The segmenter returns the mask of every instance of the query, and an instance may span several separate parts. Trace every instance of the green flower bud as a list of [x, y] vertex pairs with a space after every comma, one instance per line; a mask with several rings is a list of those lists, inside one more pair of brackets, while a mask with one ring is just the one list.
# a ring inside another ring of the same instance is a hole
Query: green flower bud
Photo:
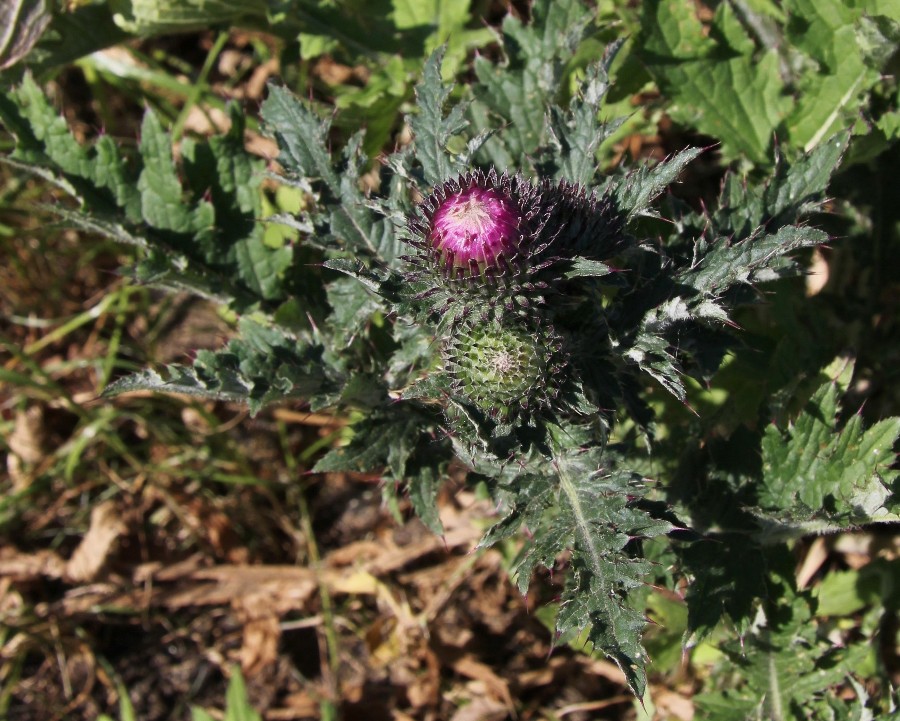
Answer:
[[522, 326], [521, 319], [511, 319], [505, 324], [494, 318], [485, 321], [464, 323], [458, 327], [444, 349], [445, 369], [451, 377], [454, 393], [492, 418], [502, 420], [521, 415], [527, 415], [548, 406], [558, 392], [558, 376], [561, 370], [560, 344], [552, 335], [541, 329], [529, 329]]

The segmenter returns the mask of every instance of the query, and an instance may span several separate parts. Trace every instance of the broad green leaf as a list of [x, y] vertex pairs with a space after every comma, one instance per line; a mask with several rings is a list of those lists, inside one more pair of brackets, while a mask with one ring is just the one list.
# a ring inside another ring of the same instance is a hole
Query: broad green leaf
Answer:
[[264, 18], [269, 8], [267, 0], [180, 0], [176, 2], [162, 2], [158, 0], [109, 0], [116, 24], [128, 32], [139, 35], [151, 35], [187, 31], [207, 27], [218, 23], [235, 22], [241, 18], [255, 17]]
[[[855, 117], [866, 100], [866, 91], [879, 81], [880, 63], [870, 61], [864, 54], [864, 31], [860, 14], [844, 3], [831, 0], [813, 3], [808, 0], [793, 0], [786, 5], [793, 19], [787, 26], [788, 40], [820, 64], [818, 73], [804, 73], [798, 84], [797, 105], [786, 122], [792, 141], [808, 150], [839, 129], [847, 126], [849, 120]], [[872, 36], [876, 45], [896, 48], [896, 38], [880, 38]], [[879, 55], [878, 47], [872, 47], [869, 55]]]
[[641, 40], [637, 50], [663, 92], [672, 99], [671, 117], [720, 140], [726, 158], [743, 157], [758, 165], [772, 164], [774, 137], [791, 154], [801, 150], [809, 151], [833, 135], [854, 126], [859, 113], [863, 112], [900, 37], [900, 24], [879, 3], [847, 3], [836, 0], [789, 0], [782, 13], [744, 3], [720, 3], [708, 29], [701, 21], [693, 3], [682, 0], [671, 2], [652, 0], [643, 16]]
[[767, 164], [771, 162], [771, 148], [776, 131], [791, 107], [791, 99], [785, 95], [777, 50], [759, 51], [758, 56], [734, 54], [748, 49], [744, 38], [735, 42], [744, 32], [732, 15], [717, 15], [723, 31], [723, 39], [731, 38], [731, 44], [719, 44], [705, 32], [692, 3], [681, 0], [670, 2], [652, 0], [647, 5], [642, 26], [642, 57], [663, 91], [675, 100], [670, 112], [678, 120], [692, 125], [702, 132], [721, 140], [723, 153], [730, 157], [744, 155], [755, 163]]
[[242, 282], [260, 299], [276, 301], [284, 298], [284, 287], [285, 275], [293, 264], [293, 249], [288, 245], [275, 249], [269, 248], [263, 243], [264, 231], [259, 225], [256, 230], [248, 237], [240, 240], [235, 244], [236, 262]]
[[[41, 152], [64, 172], [80, 178], [90, 178], [92, 174], [91, 162], [86, 151], [73, 137], [64, 118], [51, 107], [42, 90], [30, 75], [26, 75], [21, 85], [14, 94], [18, 109], [24, 119], [29, 123], [30, 131], [41, 146]], [[22, 156], [23, 160], [32, 160], [30, 156]]]
[[159, 229], [187, 233], [196, 232], [211, 228], [215, 217], [212, 204], [200, 202], [193, 210], [184, 202], [182, 186], [177, 176], [173, 158], [170, 136], [165, 132], [159, 119], [152, 110], [148, 110], [142, 123], [140, 150], [145, 162], [137, 186], [141, 194], [141, 216], [152, 226]]

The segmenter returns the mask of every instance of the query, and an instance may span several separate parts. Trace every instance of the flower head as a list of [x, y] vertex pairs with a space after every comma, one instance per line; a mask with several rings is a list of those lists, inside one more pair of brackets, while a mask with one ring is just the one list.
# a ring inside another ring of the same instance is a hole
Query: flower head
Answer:
[[556, 395], [563, 364], [558, 340], [545, 330], [525, 327], [519, 319], [509, 319], [504, 322], [497, 318], [464, 324], [456, 330], [444, 350], [445, 365], [452, 378], [453, 389], [458, 396], [492, 417], [499, 419], [506, 419], [547, 406], [551, 397]]
[[531, 195], [518, 192], [525, 181], [505, 175], [499, 176], [493, 169], [486, 174], [477, 170], [442, 183], [420, 204], [418, 215], [410, 220], [411, 242], [419, 251], [419, 259], [412, 259], [416, 264], [429, 266], [441, 276], [450, 279], [503, 276], [513, 268], [525, 242], [532, 235], [531, 222], [535, 214]]
[[473, 270], [498, 267], [501, 256], [509, 257], [517, 251], [520, 232], [521, 216], [511, 199], [494, 189], [472, 185], [448, 196], [439, 205], [432, 219], [429, 241], [448, 267]]

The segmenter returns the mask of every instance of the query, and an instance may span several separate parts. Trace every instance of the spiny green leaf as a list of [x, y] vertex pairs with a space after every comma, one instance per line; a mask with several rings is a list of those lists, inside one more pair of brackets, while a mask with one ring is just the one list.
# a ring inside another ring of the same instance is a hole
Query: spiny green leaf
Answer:
[[[437, 497], [442, 484], [439, 476], [429, 467], [424, 467], [411, 477], [408, 482], [410, 500], [417, 515], [432, 532], [438, 535], [443, 535], [443, 526], [438, 513], [437, 504]], [[404, 478], [395, 472], [394, 478]]]
[[623, 118], [605, 125], [598, 120], [601, 105], [610, 86], [609, 75], [610, 66], [624, 42], [620, 41], [608, 47], [602, 60], [589, 66], [576, 96], [571, 102], [567, 113], [556, 106], [551, 106], [549, 121], [550, 139], [558, 157], [556, 163], [558, 168], [557, 179], [563, 179], [588, 187], [594, 186], [598, 165], [597, 152], [601, 144], [624, 122]]
[[765, 604], [752, 627], [739, 640], [720, 645], [733, 668], [740, 670], [741, 684], [732, 684], [716, 692], [698, 694], [693, 698], [702, 719], [745, 721], [761, 718], [800, 721], [811, 718], [835, 718], [834, 709], [829, 707], [830, 713], [810, 715], [816, 699], [827, 696], [842, 706], [849, 705], [829, 689], [852, 675], [870, 652], [865, 644], [842, 645], [833, 643], [826, 634], [818, 633], [811, 600], [807, 595], [788, 589], [778, 598]]
[[327, 288], [328, 301], [334, 311], [330, 321], [334, 329], [336, 346], [343, 347], [349, 344], [351, 338], [361, 331], [370, 321], [373, 313], [383, 309], [377, 297], [364, 285], [354, 278], [346, 277], [330, 283]]
[[[510, 14], [503, 21], [503, 44], [509, 59], [509, 66], [499, 66], [483, 58], [476, 58], [474, 67], [479, 83], [474, 89], [479, 105], [500, 116], [508, 125], [486, 147], [502, 146], [504, 152], [517, 161], [535, 151], [545, 139], [545, 111], [558, 99], [567, 62], [584, 37], [591, 16], [584, 4], [577, 0], [538, 0], [532, 6], [532, 24], [525, 24]], [[474, 115], [480, 118], [479, 127], [486, 130], [493, 126], [487, 114], [475, 108]]]
[[758, 500], [762, 518], [781, 519], [788, 525], [822, 522], [844, 527], [854, 524], [898, 520], [896, 501], [892, 501], [891, 485], [898, 473], [891, 468], [896, 458], [892, 447], [900, 435], [900, 418], [885, 419], [864, 430], [861, 416], [852, 416], [843, 428], [838, 429], [839, 395], [837, 384], [832, 382], [820, 387], [797, 418], [785, 429], [772, 425], [767, 427], [762, 441], [763, 471]]
[[679, 367], [677, 359], [672, 354], [668, 340], [661, 336], [651, 332], [643, 332], [638, 335], [623, 354], [626, 359], [634, 363], [643, 371], [647, 373], [660, 383], [664, 388], [682, 402], [686, 400], [686, 391], [681, 376], [682, 372]]
[[629, 592], [642, 585], [649, 570], [649, 563], [626, 552], [626, 547], [633, 538], [649, 538], [667, 533], [673, 528], [667, 521], [652, 518], [645, 512], [634, 507], [633, 500], [645, 493], [641, 476], [625, 471], [608, 471], [601, 468], [601, 448], [591, 441], [596, 431], [586, 426], [550, 426], [551, 457], [547, 469], [559, 491], [559, 499], [550, 517], [542, 519], [540, 514], [549, 502], [549, 486], [537, 485], [538, 491], [520, 496], [507, 518], [490, 531], [483, 543], [491, 543], [506, 536], [527, 517], [532, 523], [533, 540], [525, 547], [514, 565], [520, 590], [526, 592], [533, 570], [538, 566], [552, 567], [561, 552], [571, 547], [573, 554], [567, 588], [557, 621], [557, 630], [566, 638], [584, 631], [596, 650], [605, 654], [620, 666], [635, 694], [641, 696], [646, 686], [645, 655], [640, 644], [640, 632], [645, 622], [642, 613], [629, 605]]
[[680, 274], [680, 281], [707, 295], [718, 294], [737, 284], [751, 284], [775, 279], [791, 268], [791, 262], [779, 262], [783, 257], [800, 248], [816, 246], [827, 241], [829, 237], [822, 231], [807, 227], [785, 226], [774, 234], [751, 237], [737, 244], [731, 244], [725, 238], [716, 240], [705, 253], [698, 248], [698, 257], [693, 267]]
[[647, 212], [653, 200], [675, 181], [683, 169], [703, 151], [698, 148], [688, 148], [652, 167], [642, 166], [628, 174], [614, 189], [618, 208], [630, 218]]
[[199, 351], [192, 366], [168, 365], [163, 373], [149, 370], [120, 379], [104, 390], [104, 395], [111, 396], [135, 390], [151, 390], [246, 402], [254, 414], [267, 403], [292, 397], [307, 398], [333, 386], [321, 362], [321, 347], [302, 346], [286, 337], [283, 333], [265, 327], [245, 318], [240, 323], [241, 337], [233, 339], [220, 351]]
[[340, 197], [340, 181], [334, 170], [330, 154], [327, 150], [330, 122], [319, 117], [314, 110], [286, 89], [270, 84], [269, 93], [261, 108], [261, 113], [267, 129], [272, 133], [278, 143], [280, 151], [278, 160], [288, 173], [299, 177], [320, 179], [335, 197]]
[[383, 472], [386, 478], [407, 485], [412, 503], [418, 515], [428, 527], [437, 533], [442, 533], [442, 526], [437, 511], [436, 500], [447, 457], [437, 448], [423, 439], [423, 433], [431, 424], [430, 418], [408, 407], [404, 409], [383, 405], [352, 427], [352, 436], [347, 444], [332, 450], [316, 463], [313, 472], [349, 471]]
[[461, 104], [455, 105], [445, 117], [444, 107], [452, 88], [443, 84], [441, 73], [441, 65], [445, 48], [439, 48], [426, 60], [422, 80], [416, 89], [417, 104], [420, 112], [408, 119], [414, 133], [417, 155], [422, 165], [426, 181], [431, 185], [435, 185], [462, 171], [462, 166], [458, 159], [449, 152], [447, 145], [451, 138], [466, 128], [468, 124], [464, 117], [466, 107]]
[[760, 546], [744, 533], [721, 533], [700, 540], [678, 550], [680, 565], [691, 581], [687, 596], [688, 614], [688, 634], [686, 644], [695, 645], [714, 631], [725, 619], [734, 626], [738, 634], [746, 633], [754, 618], [758, 599], [765, 597], [767, 592], [766, 579], [768, 571], [768, 560]]

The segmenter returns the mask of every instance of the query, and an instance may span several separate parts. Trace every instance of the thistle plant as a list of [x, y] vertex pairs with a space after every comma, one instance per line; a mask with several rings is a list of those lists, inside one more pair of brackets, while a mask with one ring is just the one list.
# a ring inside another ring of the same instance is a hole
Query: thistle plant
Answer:
[[[841, 375], [830, 372], [814, 403], [830, 411], [785, 428], [747, 431], [766, 465], [741, 474], [708, 461], [696, 475], [716, 489], [705, 496], [679, 481], [706, 444], [705, 431], [692, 427], [669, 457], [656, 453], [658, 415], [690, 404], [689, 386], [709, 381], [726, 359], [742, 355], [734, 309], [760, 301], [761, 284], [798, 274], [797, 252], [828, 239], [804, 221], [820, 204], [849, 139], [841, 133], [790, 163], [781, 161], [770, 179], [750, 187], [737, 175], [726, 174], [717, 200], [695, 210], [666, 192], [702, 150], [690, 147], [658, 163], [600, 174], [597, 150], [619, 125], [599, 120], [618, 43], [573, 77], [566, 66], [585, 31], [589, 11], [573, 0], [553, 5], [572, 20], [567, 34], [550, 33], [550, 2], [536, 2], [534, 25], [506, 22], [508, 65], [475, 62], [476, 83], [457, 98], [441, 78], [441, 51], [428, 59], [409, 121], [414, 140], [382, 159], [379, 192], [364, 194], [359, 179], [370, 166], [360, 133], [337, 152], [329, 148], [330, 121], [285, 89], [272, 85], [261, 112], [266, 130], [278, 143], [281, 180], [302, 190], [306, 201], [300, 215], [268, 218], [291, 229], [293, 243], [265, 244], [253, 188], [262, 170], [243, 153], [241, 114], [234, 111], [229, 136], [182, 149], [185, 182], [179, 181], [168, 138], [152, 112], [145, 118], [139, 158], [127, 165], [107, 138], [86, 149], [66, 134], [33, 82], [0, 102], [0, 115], [19, 143], [7, 162], [41, 169], [81, 201], [79, 212], [61, 211], [74, 224], [147, 249], [132, 273], [136, 280], [191, 289], [220, 300], [241, 315], [237, 336], [218, 352], [200, 352], [192, 365], [149, 370], [117, 380], [107, 393], [147, 388], [247, 401], [254, 412], [267, 403], [294, 399], [316, 410], [355, 411], [351, 438], [319, 459], [314, 471], [380, 470], [386, 501], [394, 507], [402, 490], [428, 527], [443, 532], [434, 501], [448, 465], [457, 458], [496, 501], [498, 517], [479, 545], [483, 548], [528, 531], [510, 571], [525, 594], [538, 567], [556, 569], [566, 581], [555, 622], [559, 643], [574, 639], [617, 662], [636, 695], [645, 693], [647, 656], [641, 643], [651, 585], [681, 589], [680, 578], [690, 578], [688, 644], [726, 617], [748, 629], [768, 588], [731, 586], [717, 570], [734, 545], [765, 566], [768, 543], [817, 531], [897, 519], [891, 445], [900, 433], [896, 419], [866, 431], [858, 424], [849, 430], [856, 448], [880, 452], [835, 460], [806, 487], [776, 497], [773, 487], [803, 460], [799, 437], [835, 431]], [[771, 399], [762, 393], [754, 399], [754, 416], [769, 413]], [[560, 85], [572, 81], [575, 91], [566, 106], [558, 104]], [[702, 541], [724, 527], [739, 533], [716, 538], [716, 548]], [[855, 477], [837, 467], [860, 459]], [[720, 442], [742, 444], [737, 433]]]

